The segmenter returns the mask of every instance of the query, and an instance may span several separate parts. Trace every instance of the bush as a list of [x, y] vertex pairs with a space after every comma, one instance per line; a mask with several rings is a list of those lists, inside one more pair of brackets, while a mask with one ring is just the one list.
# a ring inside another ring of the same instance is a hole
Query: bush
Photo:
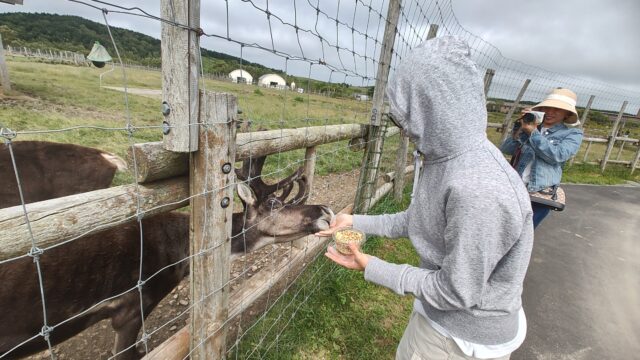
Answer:
[[263, 92], [259, 89], [255, 89], [253, 93], [256, 95], [263, 96], [264, 96]]
[[302, 97], [298, 96], [297, 95], [294, 99], [294, 101], [298, 102], [302, 102], [300, 103], [304, 102], [304, 99]]

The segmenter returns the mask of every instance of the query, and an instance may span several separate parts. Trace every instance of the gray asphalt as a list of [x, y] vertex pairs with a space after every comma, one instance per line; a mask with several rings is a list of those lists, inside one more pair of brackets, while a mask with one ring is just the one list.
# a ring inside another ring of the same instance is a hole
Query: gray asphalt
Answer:
[[564, 360], [601, 359], [640, 359], [640, 187], [564, 185], [567, 196], [567, 208], [562, 212], [552, 212], [542, 223], [536, 231], [533, 252], [529, 269], [524, 283], [523, 304], [528, 322], [527, 338], [521, 348], [512, 354], [511, 359], [560, 359]]

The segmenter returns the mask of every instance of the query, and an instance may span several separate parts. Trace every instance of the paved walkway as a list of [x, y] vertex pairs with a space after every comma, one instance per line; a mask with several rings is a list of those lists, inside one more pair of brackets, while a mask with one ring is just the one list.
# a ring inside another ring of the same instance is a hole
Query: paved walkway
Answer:
[[640, 187], [566, 185], [567, 207], [564, 212], [552, 212], [537, 229], [531, 262], [524, 285], [523, 302], [528, 321], [528, 333], [524, 345], [511, 356], [513, 360], [532, 359], [576, 360], [589, 359], [640, 359]]

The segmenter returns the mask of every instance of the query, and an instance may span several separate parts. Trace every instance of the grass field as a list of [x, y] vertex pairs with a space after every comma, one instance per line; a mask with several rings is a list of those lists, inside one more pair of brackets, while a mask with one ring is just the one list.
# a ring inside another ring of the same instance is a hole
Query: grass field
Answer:
[[[129, 94], [127, 110], [122, 92], [99, 88], [99, 75], [109, 69], [101, 69], [35, 62], [19, 57], [9, 57], [8, 64], [14, 91], [0, 97], [0, 123], [15, 131], [22, 132], [16, 140], [36, 139], [80, 144], [99, 148], [125, 157], [131, 143], [162, 140], [160, 127], [163, 118], [160, 112], [161, 99]], [[345, 123], [368, 123], [370, 103], [346, 99], [337, 99], [321, 96], [269, 89], [206, 79], [204, 86], [207, 90], [237, 94], [242, 121], [251, 121], [251, 129], [274, 129], [329, 125]], [[564, 181], [604, 184], [623, 183], [627, 180], [640, 181], [640, 170], [632, 177], [625, 166], [610, 164], [602, 177], [598, 175], [598, 167], [594, 165], [566, 166]], [[345, 142], [320, 146], [316, 171], [320, 174], [352, 170], [360, 165], [362, 152], [348, 152]], [[160, 72], [127, 69], [127, 86], [132, 88], [161, 89], [161, 76]], [[264, 172], [273, 174], [280, 166], [303, 161], [304, 149], [270, 156]], [[392, 171], [398, 136], [387, 139], [380, 171]], [[103, 77], [104, 86], [123, 86], [122, 71], [117, 69]], [[619, 145], [613, 151], [612, 158], [632, 160], [638, 147], [627, 145], [618, 158]], [[597, 161], [604, 153], [606, 144], [592, 144], [588, 161]], [[593, 123], [586, 129], [586, 133], [599, 136], [607, 133], [606, 127]], [[114, 184], [130, 183], [133, 179], [130, 174], [119, 174]], [[502, 122], [505, 114], [489, 113], [489, 122]], [[487, 135], [496, 144], [501, 134], [488, 128]], [[124, 129], [129, 119], [136, 130], [132, 135]], [[578, 161], [582, 160], [586, 145], [583, 145], [577, 156]], [[65, 131], [60, 130], [79, 126], [84, 128]], [[25, 133], [32, 131], [45, 131], [42, 133]], [[339, 154], [340, 161], [334, 161]]]

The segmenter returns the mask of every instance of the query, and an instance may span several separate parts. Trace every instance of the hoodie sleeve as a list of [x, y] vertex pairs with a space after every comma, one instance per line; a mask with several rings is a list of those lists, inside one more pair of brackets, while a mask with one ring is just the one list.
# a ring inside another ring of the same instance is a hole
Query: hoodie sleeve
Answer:
[[371, 216], [372, 215], [354, 215], [353, 220], [353, 227], [362, 231], [368, 234], [376, 235], [391, 238], [408, 237], [407, 224], [407, 211], [394, 214], [387, 214]]
[[557, 164], [565, 162], [578, 152], [581, 144], [583, 135], [581, 131], [573, 128], [568, 135], [559, 142], [555, 143], [542, 135], [538, 130], [533, 131], [528, 140], [536, 154], [537, 157], [550, 164]]
[[442, 266], [436, 270], [431, 270], [405, 265], [392, 264], [375, 257], [371, 258], [365, 270], [365, 279], [390, 289], [400, 295], [411, 294], [440, 310], [451, 310], [468, 309], [481, 303], [484, 288], [498, 263], [514, 244], [522, 230], [523, 219], [519, 207], [511, 202], [507, 204], [496, 201], [488, 201], [476, 192], [470, 189], [461, 191], [458, 195], [453, 194], [449, 197], [446, 209], [447, 223], [445, 229], [445, 252]]

